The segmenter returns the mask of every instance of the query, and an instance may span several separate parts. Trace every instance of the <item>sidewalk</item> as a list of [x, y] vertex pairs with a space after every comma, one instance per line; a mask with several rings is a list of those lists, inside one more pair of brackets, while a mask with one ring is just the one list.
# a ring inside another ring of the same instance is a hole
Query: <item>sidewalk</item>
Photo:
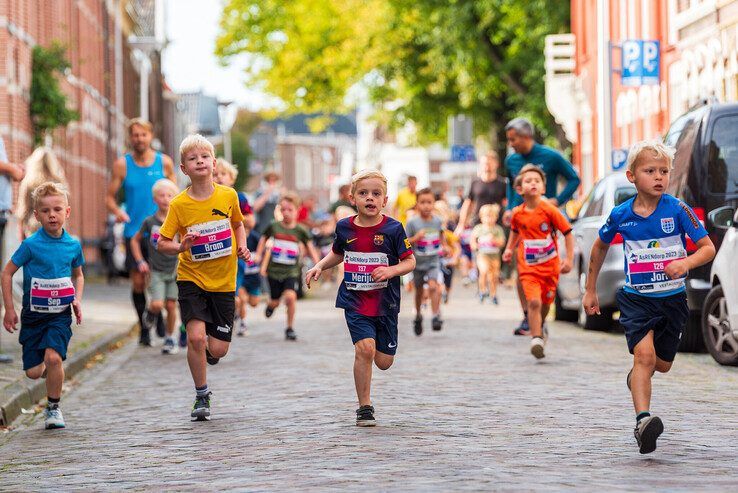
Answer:
[[[69, 379], [82, 370], [91, 359], [128, 335], [137, 318], [130, 302], [130, 290], [127, 284], [111, 286], [103, 283], [89, 282], [85, 287], [85, 293], [83, 303], [83, 325], [72, 327], [73, 333], [65, 363], [66, 378]], [[12, 334], [0, 328], [0, 345], [3, 353], [11, 355], [15, 360], [9, 364], [0, 364], [0, 425], [6, 425], [27, 409], [46, 396], [44, 379], [34, 381], [26, 378], [22, 370], [22, 349], [18, 341], [19, 330]]]

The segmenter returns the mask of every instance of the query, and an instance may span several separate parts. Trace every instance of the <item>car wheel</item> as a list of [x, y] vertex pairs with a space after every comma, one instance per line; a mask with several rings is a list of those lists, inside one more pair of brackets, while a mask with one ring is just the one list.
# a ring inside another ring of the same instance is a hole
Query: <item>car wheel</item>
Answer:
[[721, 365], [738, 366], [738, 329], [732, 327], [728, 317], [727, 304], [722, 287], [718, 285], [709, 292], [705, 300], [702, 313], [702, 333], [706, 347], [714, 359]]
[[562, 307], [561, 300], [557, 291], [555, 298], [555, 320], [559, 321], [574, 322], [578, 322], [579, 314], [578, 310], [570, 310]]

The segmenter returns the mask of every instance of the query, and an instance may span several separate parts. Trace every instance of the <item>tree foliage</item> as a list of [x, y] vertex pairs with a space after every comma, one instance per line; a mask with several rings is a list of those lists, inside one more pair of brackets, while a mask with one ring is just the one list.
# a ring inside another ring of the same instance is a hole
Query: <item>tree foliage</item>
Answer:
[[67, 98], [60, 88], [57, 77], [71, 66], [66, 57], [66, 50], [64, 46], [56, 42], [47, 47], [35, 46], [32, 53], [32, 73], [30, 95], [30, 113], [33, 126], [35, 144], [40, 144], [47, 132], [61, 126], [65, 126], [72, 121], [80, 119], [78, 113], [67, 108]]
[[[234, 186], [236, 190], [244, 190], [250, 176], [250, 165], [252, 158], [252, 154], [248, 139], [261, 122], [262, 118], [259, 114], [250, 112], [246, 110], [241, 110], [238, 114], [235, 122], [231, 130], [231, 149], [233, 164], [239, 171], [236, 182]], [[218, 144], [216, 151], [216, 155], [224, 155], [223, 148], [223, 144]]]
[[544, 139], [556, 136], [556, 126], [544, 103], [544, 35], [569, 31], [569, 0], [230, 0], [224, 10], [216, 51], [226, 62], [229, 56], [245, 52], [257, 55], [250, 71], [253, 83], [263, 83], [265, 90], [281, 98], [292, 112], [314, 111], [328, 113], [345, 109], [347, 93], [358, 84], [363, 85], [380, 110], [378, 117], [391, 128], [414, 122], [424, 140], [445, 140], [447, 117], [461, 113], [473, 116], [477, 133], [486, 135], [494, 144], [506, 121], [515, 116], [527, 116], [535, 123]]

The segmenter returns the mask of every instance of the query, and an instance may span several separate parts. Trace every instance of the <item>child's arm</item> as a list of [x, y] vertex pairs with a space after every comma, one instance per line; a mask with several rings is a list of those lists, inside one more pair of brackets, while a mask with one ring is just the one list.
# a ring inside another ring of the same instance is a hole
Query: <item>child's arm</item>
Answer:
[[511, 231], [506, 248], [502, 256], [502, 260], [505, 262], [509, 262], [512, 258], [513, 249], [516, 248], [519, 239], [519, 235], [516, 231]]
[[317, 264], [321, 260], [318, 252], [314, 245], [311, 241], [309, 241], [305, 243], [308, 253], [313, 261], [314, 264]]
[[404, 275], [414, 270], [415, 269], [416, 261], [414, 255], [410, 254], [399, 262], [398, 264], [391, 266], [384, 266], [376, 268], [372, 273], [372, 279], [377, 282], [388, 280], [395, 277]]
[[247, 246], [247, 239], [246, 230], [242, 221], [237, 222], [232, 224], [236, 240], [236, 249], [238, 257], [244, 260], [248, 260], [250, 257], [250, 252]]
[[315, 266], [306, 273], [305, 281], [308, 288], [313, 280], [318, 281], [323, 271], [331, 269], [343, 262], [343, 256], [336, 253], [331, 250], [323, 259], [316, 262]]
[[181, 242], [177, 242], [160, 234], [157, 244], [157, 251], [158, 251], [167, 255], [176, 255], [190, 249], [194, 240], [201, 236], [195, 232], [187, 232], [182, 238]]
[[561, 264], [560, 272], [565, 274], [572, 270], [573, 262], [574, 240], [573, 235], [570, 230], [564, 237], [565, 241], [566, 255], [565, 261]]
[[475, 252], [478, 250], [478, 246], [477, 235], [473, 232], [470, 238], [470, 246], [471, 250]]
[[149, 272], [149, 266], [143, 257], [141, 246], [142, 235], [140, 230], [138, 231], [131, 240], [130, 244], [131, 248], [131, 252], [136, 263], [137, 268], [140, 273], [145, 273]]
[[[596, 289], [597, 278], [605, 258], [609, 249], [609, 244], [605, 243], [599, 237], [595, 239], [590, 255], [590, 259], [586, 281], [585, 293], [582, 301], [585, 312], [589, 315], [600, 314], [599, 302]], [[569, 248], [567, 243], [567, 258]]]
[[75, 286], [75, 298], [72, 304], [72, 308], [75, 315], [77, 325], [82, 324], [82, 315], [81, 302], [84, 290], [84, 275], [81, 266], [74, 268], [72, 272], [72, 279]]
[[264, 262], [265, 263], [263, 258], [265, 247], [267, 237], [264, 234], [259, 240], [256, 251], [254, 261], [257, 262], [261, 262], [263, 266]]
[[715, 257], [716, 251], [713, 243], [708, 236], [705, 236], [695, 243], [697, 247], [697, 251], [685, 258], [673, 261], [667, 265], [664, 271], [671, 279], [677, 279], [685, 276], [692, 269], [696, 268], [709, 262]]
[[3, 320], [3, 326], [8, 332], [13, 333], [19, 320], [13, 304], [12, 287], [12, 276], [18, 271], [19, 267], [15, 265], [11, 260], [6, 265], [2, 272], [0, 283], [1, 283], [3, 301], [5, 309], [5, 314]]

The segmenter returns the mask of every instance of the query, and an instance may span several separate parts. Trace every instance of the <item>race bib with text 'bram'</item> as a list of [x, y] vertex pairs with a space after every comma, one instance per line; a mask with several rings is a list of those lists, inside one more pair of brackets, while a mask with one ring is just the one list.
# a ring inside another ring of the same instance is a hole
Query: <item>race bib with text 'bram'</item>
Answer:
[[190, 250], [193, 261], [202, 261], [209, 260], [231, 255], [232, 251], [232, 233], [230, 219], [221, 219], [223, 220], [211, 221], [191, 226], [189, 231], [197, 232], [200, 236], [195, 240]]

